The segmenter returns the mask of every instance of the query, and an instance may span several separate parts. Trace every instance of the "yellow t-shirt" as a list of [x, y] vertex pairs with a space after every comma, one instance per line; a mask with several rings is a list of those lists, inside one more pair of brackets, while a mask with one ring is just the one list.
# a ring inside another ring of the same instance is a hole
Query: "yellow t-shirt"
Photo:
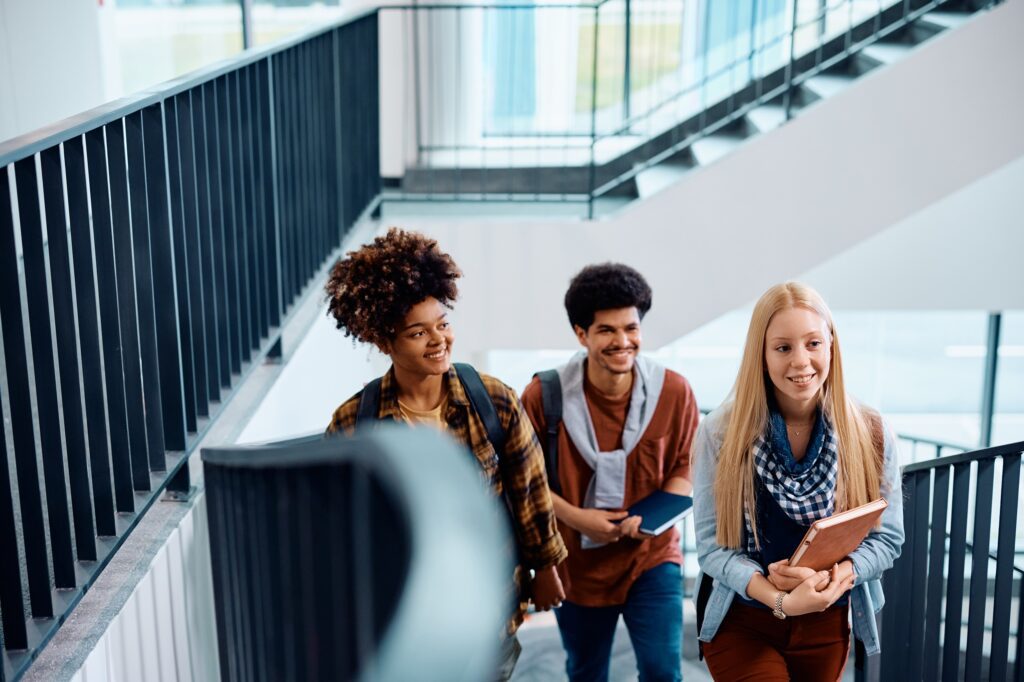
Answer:
[[448, 400], [446, 396], [437, 407], [431, 410], [424, 411], [412, 409], [399, 400], [398, 403], [403, 420], [407, 423], [414, 426], [421, 425], [429, 426], [442, 431], [447, 431], [447, 423], [445, 419], [446, 411]]

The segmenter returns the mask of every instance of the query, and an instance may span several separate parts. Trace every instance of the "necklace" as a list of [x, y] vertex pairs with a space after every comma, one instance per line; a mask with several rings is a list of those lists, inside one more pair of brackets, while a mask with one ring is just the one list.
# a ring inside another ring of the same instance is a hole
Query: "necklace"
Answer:
[[787, 422], [786, 424], [787, 430], [791, 431], [795, 436], [799, 437], [802, 433], [806, 432], [807, 428], [811, 426], [814, 422], [808, 422], [800, 425], [800, 430], [798, 430]]

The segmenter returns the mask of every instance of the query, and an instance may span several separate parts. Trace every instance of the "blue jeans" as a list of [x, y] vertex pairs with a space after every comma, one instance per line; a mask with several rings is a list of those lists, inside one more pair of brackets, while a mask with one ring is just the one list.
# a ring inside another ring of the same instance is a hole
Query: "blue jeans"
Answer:
[[567, 660], [566, 669], [570, 682], [604, 682], [608, 680], [612, 643], [619, 616], [623, 616], [635, 652], [640, 682], [681, 681], [682, 629], [682, 582], [680, 565], [672, 563], [663, 563], [642, 574], [633, 584], [624, 604], [606, 607], [586, 607], [566, 601], [555, 612]]

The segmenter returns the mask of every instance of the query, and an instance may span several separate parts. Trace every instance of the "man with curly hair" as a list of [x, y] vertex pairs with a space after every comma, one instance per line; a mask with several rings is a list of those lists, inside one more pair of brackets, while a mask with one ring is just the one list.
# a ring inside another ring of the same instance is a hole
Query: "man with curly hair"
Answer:
[[690, 452], [699, 417], [694, 394], [685, 378], [639, 355], [642, 319], [651, 306], [652, 291], [640, 273], [625, 265], [608, 263], [586, 267], [573, 278], [564, 299], [569, 321], [583, 350], [557, 371], [557, 382], [548, 378], [548, 397], [552, 403], [561, 390], [561, 421], [549, 433], [541, 379], [535, 378], [523, 393], [523, 403], [547, 453], [557, 452], [550, 466], [557, 468], [557, 476], [549, 471], [559, 529], [569, 548], [569, 558], [559, 569], [567, 597], [555, 614], [567, 657], [566, 668], [570, 681], [608, 680], [611, 647], [619, 616], [623, 617], [634, 648], [640, 680], [681, 680], [682, 594], [680, 535], [675, 528], [653, 537], [640, 532], [640, 516], [628, 516], [627, 508], [657, 490], [683, 495], [690, 495]]
[[[557, 529], [540, 446], [515, 392], [494, 377], [479, 375], [504, 433], [503, 452], [495, 452], [483, 417], [474, 408], [450, 355], [455, 336], [446, 315], [457, 297], [456, 279], [462, 274], [449, 255], [440, 251], [435, 241], [419, 233], [393, 229], [335, 263], [325, 288], [329, 301], [329, 312], [346, 335], [373, 345], [392, 360], [392, 366], [376, 386], [379, 393], [375, 419], [433, 426], [445, 431], [471, 451], [496, 497], [504, 499], [509, 509], [519, 563], [509, 583], [515, 594], [515, 608], [508, 622], [496, 679], [509, 679], [521, 649], [515, 635], [531, 596], [536, 608], [544, 611], [560, 604], [564, 596], [556, 566], [566, 558], [567, 551]], [[336, 409], [327, 432], [354, 432], [365, 388]]]

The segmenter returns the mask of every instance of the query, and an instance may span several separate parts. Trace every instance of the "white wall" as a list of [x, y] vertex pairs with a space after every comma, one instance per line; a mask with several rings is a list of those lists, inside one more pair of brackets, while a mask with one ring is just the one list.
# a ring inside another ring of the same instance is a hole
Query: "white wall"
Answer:
[[119, 613], [110, 624], [81, 669], [71, 679], [75, 682], [173, 682], [212, 682], [219, 679], [219, 670], [205, 497], [201, 494], [194, 505], [155, 556], [149, 569]]
[[800, 276], [820, 291], [833, 309], [852, 310], [1004, 310], [1024, 308], [1024, 268], [1020, 265], [1024, 250], [1024, 158], [1020, 158]]
[[[461, 350], [570, 347], [573, 343], [560, 300], [570, 276], [586, 263], [615, 259], [635, 265], [648, 276], [655, 291], [655, 306], [644, 327], [649, 346], [658, 347], [755, 298], [772, 283], [799, 276], [838, 254], [936, 204], [1024, 155], [1024, 129], [1020, 125], [1024, 94], [1019, 64], [1024, 63], [1024, 41], [1019, 40], [1018, 27], [1024, 24], [1024, 0], [1013, 0], [921, 46], [903, 61], [865, 76], [845, 91], [813, 107], [789, 124], [746, 143], [742, 148], [608, 220], [594, 223], [557, 221], [407, 220], [403, 226], [435, 235], [465, 271], [458, 314]], [[985, 309], [996, 288], [1007, 307], [1023, 307], [1024, 286], [1004, 286], [1008, 281], [1020, 283], [1020, 266], [1008, 267], [1019, 254], [1006, 247], [1016, 232], [992, 224], [995, 261], [964, 264], [975, 275], [964, 279], [963, 304]], [[899, 259], [906, 264], [894, 287], [916, 280], [948, 276], [929, 268], [912, 271], [917, 251], [913, 248]], [[877, 301], [905, 300], [910, 307], [932, 306], [917, 298], [937, 289], [917, 284], [905, 297], [887, 295]], [[850, 290], [862, 289], [862, 276], [843, 283]], [[977, 223], [959, 238], [972, 240]]]
[[112, 9], [92, 0], [70, 2], [58, 0], [0, 0], [0, 142], [101, 105], [109, 98], [105, 79], [104, 54], [104, 26]]
[[333, 320], [320, 313], [293, 355], [254, 413], [238, 439], [237, 443], [249, 443], [276, 440], [325, 430], [335, 409], [370, 380], [386, 371], [389, 364], [384, 356], [367, 346], [357, 345], [334, 326]]

